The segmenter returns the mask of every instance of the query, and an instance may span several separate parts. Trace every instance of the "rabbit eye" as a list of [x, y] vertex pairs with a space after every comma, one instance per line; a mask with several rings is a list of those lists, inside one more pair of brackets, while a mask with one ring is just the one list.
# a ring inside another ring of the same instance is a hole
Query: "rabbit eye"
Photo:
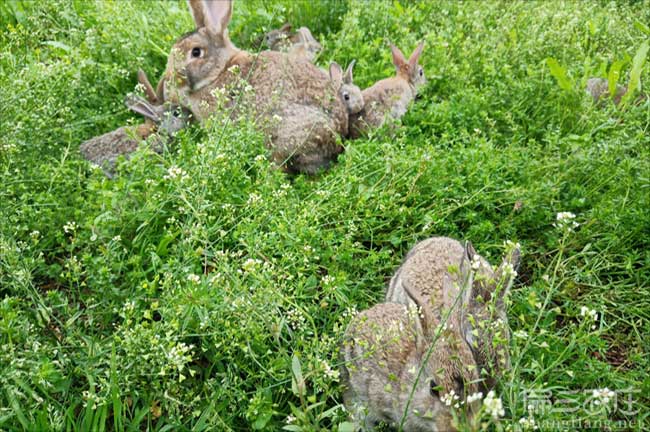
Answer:
[[434, 380], [431, 380], [430, 383], [430, 395], [434, 397], [439, 397], [439, 389], [437, 385]]
[[345, 100], [348, 101], [350, 98], [350, 96], [346, 91], [343, 95]]
[[182, 115], [182, 108], [178, 107], [172, 111], [172, 115], [176, 118], [180, 118]]
[[202, 49], [198, 47], [194, 47], [191, 52], [191, 56], [195, 58], [201, 57], [202, 51]]
[[419, 75], [422, 76], [424, 75], [423, 69], [421, 67], [419, 70]]

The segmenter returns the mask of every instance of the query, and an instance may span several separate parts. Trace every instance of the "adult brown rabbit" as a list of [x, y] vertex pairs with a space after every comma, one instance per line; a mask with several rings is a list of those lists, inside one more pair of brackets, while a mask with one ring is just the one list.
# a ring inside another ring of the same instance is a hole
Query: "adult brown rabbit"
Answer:
[[471, 419], [476, 409], [476, 403], [469, 396], [476, 396], [478, 375], [476, 364], [469, 346], [464, 340], [459, 329], [458, 308], [450, 305], [450, 315], [434, 313], [426, 304], [426, 300], [408, 284], [405, 293], [414, 306], [392, 303], [379, 304], [355, 317], [348, 327], [341, 349], [343, 359], [341, 378], [345, 389], [344, 402], [357, 425], [364, 431], [371, 431], [382, 422], [394, 427], [401, 425], [404, 432], [434, 431], [454, 431], [452, 407]]
[[[163, 95], [165, 100], [176, 102], [190, 109], [199, 122], [204, 122], [220, 105], [214, 92], [233, 87], [242, 81], [251, 88], [250, 96], [243, 95], [230, 99], [229, 105], [237, 116], [237, 104], [246, 104], [255, 108], [259, 124], [269, 138], [267, 145], [271, 148], [273, 161], [285, 160], [285, 155], [290, 154], [290, 158], [283, 168], [311, 174], [328, 167], [340, 152], [338, 137], [347, 135], [348, 117], [346, 107], [338, 96], [338, 91], [327, 74], [305, 59], [274, 51], [265, 51], [257, 55], [238, 49], [230, 40], [227, 27], [230, 21], [232, 12], [232, 0], [217, 1], [187, 0], [196, 25], [196, 30], [177, 40], [168, 59], [167, 69], [159, 85], [158, 93]], [[303, 131], [310, 131], [297, 138], [286, 134], [295, 131], [294, 127], [283, 127], [284, 122], [300, 124]]]
[[495, 380], [510, 366], [509, 350], [507, 344], [510, 338], [505, 302], [513, 282], [513, 278], [519, 263], [520, 251], [518, 246], [513, 247], [503, 259], [499, 267], [494, 269], [487, 260], [477, 254], [470, 242], [464, 246], [457, 240], [445, 237], [433, 237], [419, 243], [412, 248], [391, 280], [386, 295], [386, 301], [408, 305], [413, 303], [408, 293], [409, 289], [421, 296], [434, 314], [439, 314], [442, 309], [449, 306], [449, 302], [462, 294], [459, 304], [460, 322], [463, 337], [472, 350], [478, 365], [484, 372], [484, 387], [489, 388], [495, 384]]

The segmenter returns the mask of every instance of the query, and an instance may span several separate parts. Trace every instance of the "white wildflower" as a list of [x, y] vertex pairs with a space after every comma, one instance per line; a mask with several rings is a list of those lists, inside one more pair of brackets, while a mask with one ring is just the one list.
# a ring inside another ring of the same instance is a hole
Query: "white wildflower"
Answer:
[[495, 391], [491, 390], [483, 401], [483, 405], [487, 413], [491, 415], [495, 420], [499, 417], [504, 417], [505, 413], [502, 402], [500, 398], [496, 396]]
[[77, 230], [78, 226], [75, 221], [68, 221], [63, 227], [63, 229], [66, 234], [70, 234], [75, 232]]
[[594, 400], [594, 405], [603, 405], [605, 406], [609, 404], [610, 400], [614, 399], [616, 394], [612, 391], [606, 387], [602, 389], [594, 389], [592, 393]]
[[168, 170], [167, 174], [163, 177], [166, 180], [176, 180], [174, 179], [184, 180], [188, 178], [187, 174], [184, 170], [179, 167], [175, 166], [171, 166]]
[[533, 417], [525, 418], [527, 417], [522, 417], [519, 421], [519, 423], [525, 431], [526, 430], [537, 430], [538, 428], [535, 421]]
[[571, 212], [558, 212], [556, 215], [556, 222], [554, 226], [560, 229], [566, 229], [567, 231], [571, 231], [580, 225], [575, 221], [576, 215]]
[[261, 195], [260, 195], [256, 193], [251, 193], [249, 196], [247, 203], [249, 205], [255, 204], [261, 200]]
[[195, 274], [189, 274], [187, 277], [188, 281], [189, 281], [195, 284], [199, 284], [201, 279], [199, 278], [201, 277]]
[[112, 238], [113, 243], [114, 242], [120, 242], [121, 240], [121, 236], [119, 235], [117, 235]]
[[296, 418], [296, 417], [292, 415], [288, 415], [290, 416], [287, 416], [286, 421], [287, 424], [291, 424], [295, 422]]
[[470, 404], [483, 398], [483, 393], [481, 392], [476, 392], [467, 397], [467, 403]]

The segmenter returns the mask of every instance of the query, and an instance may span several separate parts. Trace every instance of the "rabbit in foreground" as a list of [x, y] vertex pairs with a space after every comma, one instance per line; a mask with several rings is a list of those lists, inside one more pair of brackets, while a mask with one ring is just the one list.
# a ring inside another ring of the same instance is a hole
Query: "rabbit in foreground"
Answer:
[[505, 300], [512, 285], [520, 259], [520, 249], [516, 245], [503, 259], [501, 265], [495, 270], [486, 260], [476, 253], [470, 242], [464, 246], [456, 240], [444, 237], [434, 237], [418, 243], [407, 255], [404, 261], [391, 280], [386, 295], [386, 301], [400, 303], [405, 305], [413, 304], [409, 291], [413, 291], [423, 298], [427, 309], [437, 316], [446, 308], [450, 308], [456, 300], [458, 305], [461, 336], [471, 349], [478, 365], [485, 372], [484, 381], [484, 388], [489, 388], [494, 385], [498, 376], [510, 367], [508, 344], [510, 336], [507, 320]]
[[152, 142], [152, 149], [157, 152], [162, 151], [164, 140], [172, 137], [189, 123], [189, 112], [180, 107], [169, 104], [158, 104], [159, 100], [144, 71], [138, 70], [138, 80], [144, 87], [148, 101], [139, 96], [128, 96], [125, 102], [128, 108], [144, 116], [145, 122], [136, 126], [121, 127], [111, 132], [93, 138], [81, 144], [80, 151], [83, 157], [89, 161], [101, 167], [109, 178], [113, 178], [115, 165], [119, 156], [127, 156], [136, 150], [140, 142], [152, 136], [156, 132], [160, 132]]
[[322, 49], [322, 45], [314, 38], [310, 30], [306, 27], [299, 28], [295, 33], [291, 33], [292, 25], [287, 23], [279, 29], [272, 30], [265, 34], [263, 41], [270, 50], [288, 52], [290, 55], [301, 56], [313, 62]]
[[[271, 148], [273, 160], [285, 160], [285, 155], [292, 155], [283, 168], [311, 174], [317, 172], [335, 160], [341, 149], [336, 138], [347, 135], [348, 125], [348, 115], [344, 104], [338, 97], [338, 90], [332, 83], [327, 74], [305, 59], [273, 51], [264, 51], [256, 55], [237, 49], [230, 40], [227, 27], [232, 15], [232, 1], [188, 0], [197, 30], [177, 40], [169, 57], [166, 71], [160, 85], [164, 99], [188, 107], [198, 121], [203, 122], [219, 108], [218, 98], [214, 93], [242, 83], [252, 90], [240, 99], [230, 98], [227, 106], [233, 109], [233, 115], [238, 116], [238, 107], [251, 105], [268, 140], [267, 145]], [[298, 124], [310, 134], [304, 133], [298, 138], [286, 134], [296, 129], [284, 123]], [[288, 148], [297, 142], [301, 144], [293, 148]], [[279, 116], [282, 121], [272, 121]]]
[[330, 78], [339, 88], [339, 95], [342, 99], [345, 105], [349, 115], [355, 114], [361, 111], [364, 106], [364, 100], [360, 88], [353, 83], [353, 69], [355, 62], [354, 59], [349, 65], [344, 74], [341, 66], [335, 62], [331, 62], [329, 72]]
[[[357, 426], [368, 432], [382, 422], [397, 428], [405, 417], [402, 430], [406, 432], [423, 431], [454, 431], [453, 418], [449, 407], [452, 403], [470, 419], [476, 408], [475, 403], [466, 403], [464, 398], [477, 392], [477, 368], [470, 349], [459, 333], [457, 314], [451, 314], [445, 323], [442, 316], [434, 314], [419, 294], [407, 286], [406, 296], [417, 306], [413, 307], [395, 303], [378, 304], [356, 316], [348, 328], [341, 349], [343, 360], [341, 377], [345, 389], [344, 402], [348, 411], [352, 413]], [[412, 389], [413, 397], [408, 403]]]
[[425, 42], [421, 42], [407, 61], [400, 49], [391, 44], [391, 50], [394, 64], [396, 68], [396, 76], [378, 81], [373, 85], [362, 92], [365, 103], [365, 109], [351, 117], [349, 128], [350, 138], [357, 138], [365, 134], [368, 130], [380, 127], [388, 117], [395, 119], [401, 118], [406, 112], [409, 105], [415, 98], [419, 89], [426, 83], [424, 70], [418, 63]]

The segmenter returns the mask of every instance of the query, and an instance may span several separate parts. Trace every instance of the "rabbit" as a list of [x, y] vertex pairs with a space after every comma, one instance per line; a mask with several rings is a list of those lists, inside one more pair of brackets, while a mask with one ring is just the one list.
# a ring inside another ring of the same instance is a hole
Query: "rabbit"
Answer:
[[[341, 375], [346, 409], [352, 414], [357, 427], [365, 431], [373, 430], [379, 423], [385, 423], [392, 427], [398, 427], [405, 415], [402, 430], [406, 432], [427, 431], [455, 431], [450, 405], [462, 411], [470, 421], [477, 410], [476, 402], [467, 403], [464, 398], [477, 392], [477, 368], [470, 349], [459, 331], [457, 314], [450, 314], [446, 321], [444, 315], [435, 313], [425, 304], [426, 300], [408, 286], [406, 294], [416, 307], [393, 303], [382, 303], [360, 313], [353, 319], [347, 329], [340, 349], [342, 358]], [[413, 389], [413, 396], [409, 404], [410, 394]]]
[[330, 78], [335, 84], [339, 86], [339, 95], [343, 100], [349, 115], [355, 114], [361, 111], [364, 106], [364, 100], [360, 88], [353, 83], [353, 73], [352, 73], [355, 62], [354, 59], [349, 65], [344, 75], [341, 66], [334, 62], [330, 64], [329, 72]]
[[161, 152], [165, 140], [172, 137], [189, 123], [189, 111], [171, 104], [159, 104], [160, 100], [150, 83], [145, 73], [140, 69], [138, 73], [138, 81], [143, 85], [147, 100], [135, 95], [128, 96], [125, 102], [128, 108], [144, 116], [145, 122], [136, 126], [121, 127], [113, 131], [88, 140], [81, 144], [80, 151], [84, 158], [100, 166], [108, 178], [113, 178], [115, 165], [118, 156], [127, 156], [138, 148], [139, 142], [149, 138], [158, 130], [159, 134], [152, 142], [152, 149], [157, 152]]
[[[271, 150], [273, 160], [283, 160], [286, 153], [293, 156], [281, 167], [286, 170], [312, 174], [331, 164], [340, 152], [340, 146], [337, 142], [338, 137], [347, 135], [348, 119], [347, 111], [328, 75], [306, 59], [274, 51], [264, 51], [256, 55], [237, 49], [230, 40], [227, 29], [232, 13], [232, 0], [221, 1], [187, 0], [197, 29], [177, 40], [169, 56], [166, 71], [159, 84], [158, 93], [163, 95], [164, 100], [177, 103], [188, 108], [199, 122], [204, 123], [219, 107], [218, 96], [214, 93], [243, 82], [253, 90], [239, 100], [229, 97], [228, 106], [233, 109], [232, 115], [239, 115], [238, 107], [250, 105], [255, 109], [256, 117], [267, 139], [267, 145]], [[297, 139], [286, 134], [296, 130], [295, 124], [301, 124], [305, 132]], [[291, 143], [301, 143], [296, 148], [288, 149]], [[282, 121], [272, 121], [279, 116]]]
[[424, 44], [423, 40], [411, 55], [408, 61], [400, 50], [391, 43], [391, 48], [393, 63], [396, 68], [396, 76], [378, 81], [373, 85], [362, 92], [365, 103], [364, 109], [351, 117], [349, 126], [351, 138], [357, 138], [365, 134], [369, 129], [381, 127], [387, 117], [398, 119], [404, 115], [409, 105], [416, 97], [418, 92], [426, 83], [424, 69], [418, 63]]
[[314, 38], [310, 30], [306, 27], [301, 27], [293, 34], [291, 33], [292, 25], [287, 23], [279, 29], [273, 30], [269, 32], [264, 36], [263, 41], [270, 50], [287, 52], [291, 55], [297, 56], [301, 56], [313, 62], [322, 49], [322, 45]]
[[[508, 328], [505, 302], [513, 282], [520, 259], [520, 250], [518, 245], [504, 257], [500, 266], [495, 270], [484, 258], [477, 254], [470, 242], [463, 246], [459, 241], [445, 237], [433, 237], [419, 243], [412, 248], [391, 280], [385, 297], [386, 301], [407, 305], [412, 303], [408, 290], [414, 291], [424, 299], [428, 308], [437, 313], [456, 299], [460, 305], [460, 322], [463, 338], [470, 347], [479, 366], [484, 372], [483, 390], [494, 386], [498, 377], [511, 366], [507, 344], [510, 338], [510, 333]], [[450, 272], [449, 268], [457, 270]]]
[[[586, 91], [593, 99], [594, 103], [598, 103], [602, 101], [602, 99], [609, 98], [610, 93], [609, 90], [609, 80], [602, 78], [591, 78], [587, 80]], [[619, 105], [623, 96], [627, 93], [627, 87], [617, 84], [613, 98], [614, 105]]]
[[[602, 78], [591, 78], [587, 80], [585, 92], [593, 98], [594, 103], [601, 103], [605, 100], [610, 98], [609, 83], [608, 79]], [[628, 87], [622, 85], [616, 84], [615, 92], [612, 98], [615, 105], [618, 106], [628, 91]], [[643, 103], [649, 96], [645, 93], [640, 93], [635, 100], [635, 104]]]

